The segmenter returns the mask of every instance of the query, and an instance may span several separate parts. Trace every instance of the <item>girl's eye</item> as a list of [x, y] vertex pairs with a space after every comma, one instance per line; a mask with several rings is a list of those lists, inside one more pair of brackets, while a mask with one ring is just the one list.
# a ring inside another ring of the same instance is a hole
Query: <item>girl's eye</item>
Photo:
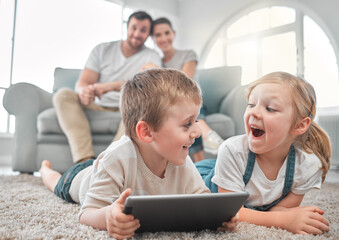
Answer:
[[271, 112], [275, 112], [276, 110], [272, 108], [268, 107], [267, 108], [266, 107], [267, 111]]
[[249, 102], [248, 107], [252, 108], [256, 105], [254, 104], [250, 104]]

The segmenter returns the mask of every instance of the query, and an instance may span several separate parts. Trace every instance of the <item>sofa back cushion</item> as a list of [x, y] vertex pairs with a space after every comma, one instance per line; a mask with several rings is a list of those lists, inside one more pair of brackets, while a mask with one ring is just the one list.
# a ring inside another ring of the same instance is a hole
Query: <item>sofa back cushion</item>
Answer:
[[234, 87], [241, 85], [241, 66], [225, 66], [221, 67], [207, 69], [202, 69], [198, 71], [199, 78], [199, 82], [202, 90], [203, 96], [203, 102], [207, 109], [208, 114], [216, 113], [220, 111], [220, 106], [222, 101]]
[[63, 87], [66, 87], [74, 90], [76, 81], [77, 81], [80, 75], [82, 70], [80, 69], [68, 69], [57, 67], [54, 72], [54, 80], [53, 93], [54, 93], [59, 89]]

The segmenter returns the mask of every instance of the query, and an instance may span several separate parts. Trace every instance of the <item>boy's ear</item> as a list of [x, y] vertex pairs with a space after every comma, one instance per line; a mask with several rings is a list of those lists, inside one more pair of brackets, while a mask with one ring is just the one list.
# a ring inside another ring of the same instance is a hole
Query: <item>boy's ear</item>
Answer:
[[306, 132], [308, 129], [311, 123], [311, 119], [308, 117], [305, 118], [300, 121], [293, 127], [292, 128], [292, 134], [296, 135], [300, 135]]
[[136, 126], [136, 133], [139, 139], [144, 142], [149, 143], [153, 141], [153, 137], [152, 135], [151, 128], [148, 123], [147, 123], [144, 121], [139, 121]]

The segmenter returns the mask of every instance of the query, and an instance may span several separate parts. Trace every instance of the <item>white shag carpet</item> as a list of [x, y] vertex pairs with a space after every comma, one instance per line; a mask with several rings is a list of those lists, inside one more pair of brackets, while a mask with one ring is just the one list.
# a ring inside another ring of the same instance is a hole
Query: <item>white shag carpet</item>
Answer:
[[[111, 239], [108, 235], [106, 231], [102, 231], [77, 223], [77, 217], [80, 206], [73, 204], [69, 204], [60, 199], [48, 190], [43, 184], [40, 177], [36, 177], [32, 175], [21, 174], [14, 176], [0, 176], [0, 239]], [[237, 227], [236, 231], [231, 233], [227, 232], [226, 233], [210, 231], [192, 232], [187, 233], [179, 232], [175, 232], [171, 233], [167, 232], [136, 234], [134, 239], [271, 239], [339, 239], [339, 183], [324, 183], [321, 191], [313, 191], [307, 194], [302, 204], [306, 206], [316, 205], [325, 210], [325, 216], [330, 222], [330, 232], [317, 236], [310, 235], [304, 236], [290, 233], [284, 230], [273, 228], [268, 228], [246, 223], [240, 223]]]

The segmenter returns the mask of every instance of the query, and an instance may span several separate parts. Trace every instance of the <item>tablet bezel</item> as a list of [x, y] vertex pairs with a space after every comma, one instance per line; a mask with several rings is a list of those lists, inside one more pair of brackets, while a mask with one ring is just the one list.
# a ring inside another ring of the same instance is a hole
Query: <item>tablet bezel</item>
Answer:
[[190, 194], [164, 195], [156, 195], [130, 196], [126, 199], [124, 213], [134, 215], [134, 217], [139, 219], [141, 227], [135, 232], [147, 232], [174, 231], [181, 232], [198, 231], [206, 229], [215, 230], [223, 223], [231, 219], [245, 202], [249, 195], [247, 192], [229, 192], [227, 193]]

